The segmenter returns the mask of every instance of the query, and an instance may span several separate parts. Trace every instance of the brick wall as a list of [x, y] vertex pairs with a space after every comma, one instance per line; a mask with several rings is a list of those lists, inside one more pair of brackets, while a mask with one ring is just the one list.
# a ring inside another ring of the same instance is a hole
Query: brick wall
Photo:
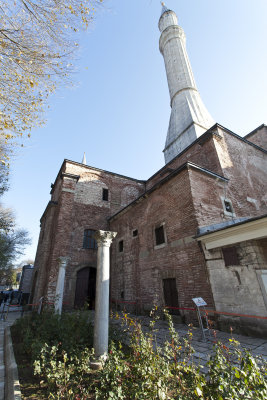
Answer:
[[[143, 199], [110, 221], [110, 229], [118, 232], [112, 248], [111, 297], [120, 301], [133, 301], [137, 299], [140, 307], [146, 310], [150, 310], [154, 303], [164, 306], [163, 285], [162, 279], [175, 278], [178, 293], [179, 307], [193, 307], [192, 298], [201, 296], [213, 307], [213, 301], [202, 251], [193, 237], [196, 233], [197, 225], [191, 192], [189, 173], [185, 168], [180, 173]], [[163, 245], [155, 246], [155, 228], [163, 223], [167, 242]], [[124, 244], [123, 252], [119, 252], [119, 243], [122, 239]], [[134, 238], [132, 232], [137, 229], [139, 234]], [[187, 313], [189, 318], [194, 319], [195, 315], [191, 316]]]
[[215, 138], [218, 130], [214, 128], [203, 135], [188, 148], [184, 151], [177, 157], [171, 161], [158, 171], [151, 177], [147, 180], [146, 188], [149, 189], [154, 185], [165, 177], [173, 170], [179, 167], [186, 162], [189, 161], [208, 169], [218, 174], [222, 174], [222, 171], [219, 159], [215, 148], [214, 137], [215, 132]]
[[[58, 258], [62, 256], [68, 257], [68, 264], [66, 270], [66, 274], [64, 294], [64, 303], [72, 308], [74, 302], [77, 271], [84, 267], [96, 267], [96, 249], [83, 249], [83, 237], [85, 229], [104, 230], [108, 229], [108, 217], [118, 211], [135, 197], [139, 196], [144, 190], [144, 182], [82, 165], [74, 162], [65, 161], [52, 188], [51, 198], [53, 202], [49, 205], [42, 218], [40, 235], [36, 257], [36, 268], [38, 275], [34, 298], [36, 302], [42, 295], [46, 295], [49, 301], [53, 301], [55, 293], [58, 271]], [[108, 201], [103, 200], [102, 193], [103, 188], [108, 189], [109, 193]]]
[[245, 137], [247, 140], [261, 147], [267, 151], [267, 126], [263, 124]]
[[236, 216], [242, 217], [262, 215], [267, 213], [267, 181], [266, 177], [267, 167], [267, 152], [262, 151], [219, 128], [218, 130], [221, 138], [215, 139], [215, 146], [224, 176], [229, 179], [225, 194], [227, 198], [231, 199]]

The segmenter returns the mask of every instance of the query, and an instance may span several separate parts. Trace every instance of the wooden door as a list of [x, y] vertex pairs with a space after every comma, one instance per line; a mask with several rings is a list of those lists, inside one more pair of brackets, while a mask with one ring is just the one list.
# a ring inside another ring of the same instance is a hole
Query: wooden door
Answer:
[[87, 302], [88, 290], [89, 270], [89, 266], [78, 271], [77, 274], [76, 284], [75, 299], [74, 306], [79, 308], [84, 307], [85, 303]]
[[[178, 294], [176, 286], [176, 279], [174, 278], [169, 278], [167, 279], [163, 279], [163, 288], [165, 304], [166, 307], [179, 307], [178, 298]], [[168, 309], [170, 314], [179, 314], [179, 310], [173, 309], [174, 308], [170, 308]]]
[[95, 304], [96, 286], [96, 268], [92, 268], [92, 266], [89, 271], [88, 290], [88, 297], [89, 309], [95, 309]]
[[81, 308], [85, 306], [85, 304], [89, 304], [89, 309], [94, 309], [95, 305], [96, 280], [96, 269], [91, 267], [87, 267], [78, 271], [77, 274], [76, 286], [74, 307]]

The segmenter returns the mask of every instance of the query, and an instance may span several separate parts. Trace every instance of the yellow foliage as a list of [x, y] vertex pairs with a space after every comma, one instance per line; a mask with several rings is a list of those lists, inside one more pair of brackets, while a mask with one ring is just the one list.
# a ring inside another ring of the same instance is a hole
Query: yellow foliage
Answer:
[[93, 8], [98, 6], [103, 0], [18, 0], [14, 2], [10, 0], [1, 0], [0, 13], [0, 126], [0, 138], [10, 141], [17, 136], [28, 135], [31, 129], [44, 124], [44, 112], [47, 106], [47, 100], [49, 96], [60, 85], [70, 81], [69, 77], [73, 69], [71, 59], [77, 46], [74, 35], [79, 29], [86, 29], [93, 17]]

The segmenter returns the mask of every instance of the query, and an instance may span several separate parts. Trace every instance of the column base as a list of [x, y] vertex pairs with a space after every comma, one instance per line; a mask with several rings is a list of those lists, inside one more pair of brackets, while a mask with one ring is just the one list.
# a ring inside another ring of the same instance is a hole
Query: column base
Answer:
[[93, 370], [99, 370], [103, 368], [104, 364], [106, 361], [108, 357], [108, 356], [106, 353], [96, 358], [90, 362], [90, 368]]

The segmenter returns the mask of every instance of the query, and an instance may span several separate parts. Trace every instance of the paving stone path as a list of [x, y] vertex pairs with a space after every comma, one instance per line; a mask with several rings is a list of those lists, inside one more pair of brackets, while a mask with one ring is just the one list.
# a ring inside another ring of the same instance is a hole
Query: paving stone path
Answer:
[[[231, 335], [224, 332], [216, 331], [216, 338], [225, 344], [229, 343], [229, 339], [233, 337], [235, 339], [240, 342], [241, 347], [251, 351], [253, 355], [257, 356], [258, 355], [262, 356], [267, 361], [267, 339], [256, 338], [252, 337], [239, 335], [235, 334]], [[194, 327], [193, 334], [192, 345], [195, 351], [193, 358], [195, 363], [204, 366], [213, 351], [213, 346], [214, 338], [207, 338], [207, 341], [204, 341], [200, 329]], [[4, 360], [4, 331], [7, 326], [11, 326], [21, 315], [21, 313], [17, 311], [13, 311], [9, 313], [6, 321], [0, 320], [0, 400], [4, 400], [5, 371]], [[169, 336], [168, 325], [166, 321], [160, 320], [157, 321], [155, 327], [156, 331], [156, 339], [157, 345], [161, 346]], [[177, 331], [181, 339], [182, 338], [187, 335], [189, 328], [188, 326], [181, 324], [174, 323], [175, 330]], [[144, 331], [148, 331], [151, 319], [149, 317], [139, 316], [130, 316], [134, 319], [138, 319], [142, 325]], [[117, 327], [121, 327], [121, 320], [112, 319], [111, 324]], [[93, 312], [90, 317], [93, 319]]]
[[22, 313], [17, 311], [13, 311], [9, 313], [6, 321], [2, 320], [0, 320], [0, 400], [4, 400], [5, 377], [4, 353], [4, 331], [7, 326], [11, 326], [15, 321], [16, 319], [20, 318], [21, 314]]
[[[193, 328], [192, 331], [193, 334], [192, 345], [195, 351], [193, 355], [193, 362], [198, 365], [202, 365], [204, 371], [206, 370], [205, 365], [213, 353], [213, 346], [215, 339], [226, 345], [229, 344], [229, 339], [233, 338], [239, 342], [242, 348], [250, 351], [255, 356], [262, 356], [267, 362], [267, 339], [257, 338], [235, 334], [231, 334], [219, 331], [212, 331], [211, 336], [206, 333], [207, 341], [203, 340], [202, 331], [198, 328]], [[169, 334], [167, 321], [158, 320], [155, 325], [156, 332], [155, 339], [157, 345], [162, 346], [169, 337]], [[182, 324], [174, 323], [175, 329], [181, 339], [187, 335], [190, 328], [186, 325]], [[139, 316], [129, 316], [140, 321], [144, 331], [148, 331], [151, 319], [149, 317]], [[122, 326], [120, 320], [112, 319], [111, 324], [118, 327]]]

